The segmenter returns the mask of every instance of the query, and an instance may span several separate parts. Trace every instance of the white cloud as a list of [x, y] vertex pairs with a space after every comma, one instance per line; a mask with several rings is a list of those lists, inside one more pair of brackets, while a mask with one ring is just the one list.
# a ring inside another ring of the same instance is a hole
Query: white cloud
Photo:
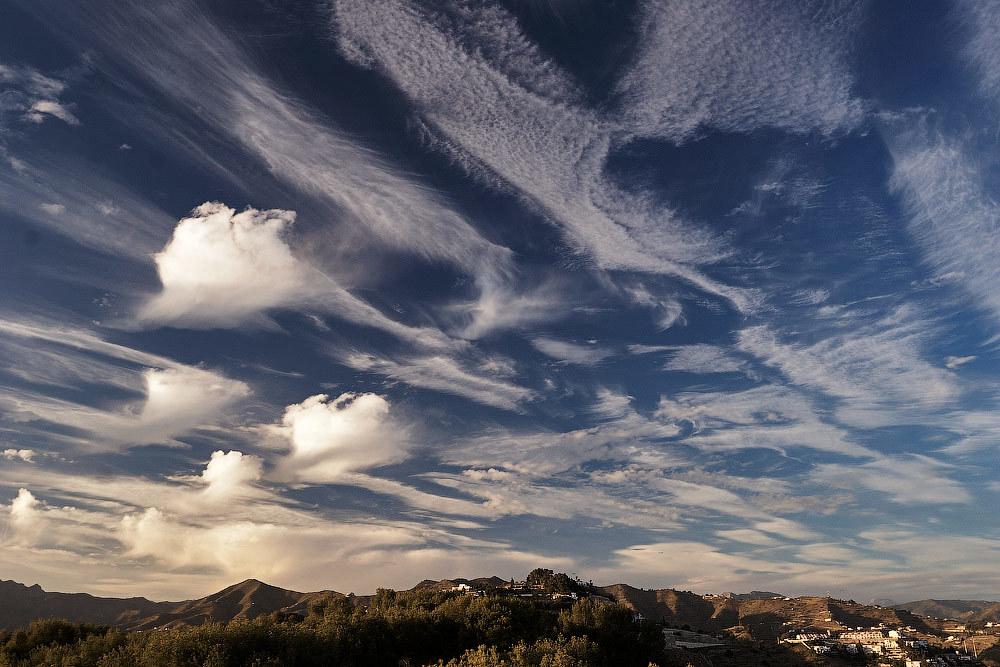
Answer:
[[13, 532], [12, 536], [15, 541], [22, 542], [32, 542], [41, 531], [43, 519], [40, 515], [39, 508], [40, 504], [31, 492], [24, 488], [20, 488], [16, 497], [11, 501], [9, 513], [9, 521]]
[[263, 462], [259, 457], [244, 454], [238, 451], [214, 451], [201, 477], [207, 485], [204, 490], [205, 495], [215, 501], [230, 501], [246, 495], [250, 492], [250, 485], [260, 480], [263, 474]]
[[460, 396], [479, 403], [507, 410], [520, 411], [522, 403], [534, 397], [535, 393], [529, 389], [478, 368], [470, 368], [457, 358], [439, 355], [405, 357], [396, 359], [370, 354], [349, 352], [334, 354], [341, 362], [352, 368], [378, 374], [415, 386]]
[[[101, 170], [94, 164], [66, 154], [52, 154], [38, 147], [32, 150], [30, 160], [12, 158], [16, 168], [0, 170], [0, 208], [13, 215], [74, 241], [87, 248], [144, 263], [166, 240], [176, 220], [151, 202], [118, 183], [101, 176]], [[102, 212], [98, 206], [103, 202], [115, 202], [114, 211]]]
[[26, 463], [33, 463], [37, 454], [33, 449], [19, 449], [9, 448], [2, 451], [3, 457], [9, 460], [19, 460]]
[[38, 206], [45, 212], [51, 215], [56, 216], [60, 215], [65, 212], [66, 209], [64, 205], [56, 203], [43, 203]]
[[44, 122], [46, 116], [51, 116], [59, 119], [71, 125], [80, 125], [80, 120], [62, 104], [54, 100], [40, 100], [34, 102], [24, 116], [32, 122], [39, 123]]
[[531, 340], [533, 346], [545, 355], [567, 364], [590, 365], [596, 364], [613, 355], [613, 351], [594, 345], [583, 345], [555, 339], [542, 337], [538, 337]]
[[[198, 427], [228, 419], [228, 410], [250, 394], [249, 386], [210, 370], [179, 364], [169, 359], [105, 341], [94, 332], [73, 326], [9, 318], [0, 325], [0, 349], [17, 353], [17, 362], [11, 364], [10, 371], [31, 383], [44, 386], [36, 389], [20, 389], [12, 385], [0, 391], [0, 403], [7, 412], [7, 417], [21, 423], [37, 420], [70, 428], [80, 434], [66, 435], [64, 429], [54, 429], [48, 434], [58, 440], [93, 449], [107, 449], [155, 443], [167, 444]], [[141, 398], [107, 409], [60, 398], [61, 389], [91, 389], [96, 383], [111, 389], [139, 393]]]
[[[173, 101], [198, 110], [197, 119], [225, 137], [231, 138], [264, 164], [275, 177], [303, 193], [328, 212], [337, 229], [351, 244], [367, 246], [370, 241], [432, 261], [446, 261], [477, 277], [480, 282], [502, 284], [511, 265], [511, 251], [487, 240], [443, 197], [403, 171], [389, 165], [379, 154], [332, 126], [320, 113], [279, 90], [255, 67], [251, 58], [193, 2], [141, 6], [103, 6], [100, 15], [61, 7], [39, 8], [40, 12], [79, 48], [99, 49], [113, 65], [104, 72], [113, 80], [120, 81], [122, 71], [136, 76]], [[226, 165], [218, 165], [204, 147], [202, 126], [173, 116], [163, 117], [139, 108], [130, 100], [115, 107], [129, 123], [137, 123], [144, 132], [160, 133], [164, 144], [181, 146], [199, 161], [232, 173]]]
[[[606, 119], [578, 102], [577, 86], [526, 37], [511, 14], [496, 6], [477, 6], [464, 2], [449, 3], [434, 14], [407, 0], [373, 3], [354, 0], [342, 0], [334, 4], [334, 26], [343, 53], [359, 64], [380, 69], [409, 97], [435, 136], [439, 147], [460, 162], [472, 174], [501, 189], [513, 189], [535, 205], [561, 229], [573, 250], [590, 255], [599, 267], [611, 270], [632, 270], [676, 276], [745, 310], [753, 307], [754, 295], [707, 278], [695, 266], [720, 260], [727, 252], [709, 231], [686, 222], [650, 195], [625, 192], [604, 173], [606, 159], [621, 130], [616, 120]], [[485, 42], [491, 47], [471, 49], [467, 44]]]
[[909, 230], [920, 244], [928, 261], [939, 275], [952, 275], [996, 321], [1000, 321], [1000, 295], [994, 287], [1000, 280], [1000, 264], [995, 260], [1000, 252], [1000, 206], [987, 188], [982, 171], [986, 167], [961, 142], [926, 136], [918, 129], [889, 136], [887, 142], [894, 158], [891, 186], [902, 198], [910, 217]]
[[671, 352], [669, 360], [663, 366], [664, 370], [677, 371], [700, 374], [743, 372], [747, 370], [747, 361], [734, 356], [724, 349], [718, 346], [704, 344], [684, 345], [665, 348]]
[[956, 4], [958, 18], [967, 29], [962, 50], [963, 55], [977, 76], [980, 89], [986, 96], [992, 97], [995, 102], [1000, 102], [1000, 46], [1000, 19], [996, 0], [962, 0]]
[[218, 202], [207, 202], [196, 208], [189, 217], [180, 220], [169, 243], [154, 258], [163, 290], [142, 304], [136, 317], [145, 325], [163, 324], [198, 328], [235, 327], [248, 322], [267, 323], [266, 313], [279, 309], [314, 309], [335, 314], [353, 323], [382, 329], [413, 343], [429, 347], [450, 347], [454, 344], [438, 330], [404, 325], [386, 316], [375, 308], [352, 295], [328, 276], [295, 254], [288, 238], [289, 229], [297, 217], [294, 211], [246, 209], [240, 213]]
[[332, 400], [326, 395], [316, 395], [286, 408], [282, 421], [275, 431], [287, 439], [290, 453], [278, 463], [277, 478], [314, 483], [338, 482], [348, 473], [397, 462], [406, 458], [408, 428], [404, 423], [390, 415], [390, 404], [384, 397], [369, 393], [345, 393]]
[[965, 356], [947, 356], [945, 359], [945, 366], [949, 369], [954, 369], [971, 362], [977, 359], [977, 356], [973, 355], [969, 355]]
[[45, 75], [35, 68], [23, 65], [7, 65], [0, 62], [0, 83], [3, 87], [0, 97], [0, 124], [4, 119], [5, 112], [16, 112], [24, 120], [34, 123], [43, 123], [47, 116], [57, 118], [71, 125], [80, 125], [79, 121], [65, 105], [59, 102], [58, 97], [67, 89], [64, 82]]
[[239, 213], [219, 203], [206, 203], [195, 209], [191, 216], [179, 222], [169, 243], [154, 257], [164, 290], [142, 306], [138, 316], [143, 321], [192, 325], [218, 324], [233, 326], [256, 316], [270, 308], [302, 305], [316, 297], [316, 277], [294, 257], [284, 238], [287, 229], [295, 220], [295, 212], [277, 210], [263, 211], [248, 209]]
[[960, 391], [954, 375], [948, 370], [933, 365], [923, 358], [923, 347], [932, 328], [911, 309], [902, 306], [870, 324], [854, 320], [850, 329], [821, 330], [802, 337], [810, 343], [785, 342], [767, 325], [749, 327], [739, 332], [738, 348], [756, 356], [764, 363], [778, 369], [795, 385], [818, 390], [841, 401], [835, 414], [841, 421], [855, 426], [866, 427], [912, 422], [923, 411], [945, 407], [959, 397]]
[[691, 138], [702, 127], [732, 132], [747, 132], [767, 125], [799, 133], [815, 130], [828, 135], [856, 127], [864, 117], [864, 105], [853, 96], [849, 59], [851, 40], [863, 9], [860, 2], [791, 2], [761, 6], [717, 0], [701, 0], [681, 3], [644, 2], [640, 11], [639, 44], [636, 59], [620, 83], [626, 121], [636, 132], [681, 141]]
[[825, 421], [822, 414], [808, 397], [792, 388], [764, 385], [749, 390], [729, 392], [685, 392], [672, 397], [662, 397], [656, 415], [659, 419], [691, 424], [694, 430], [683, 442], [688, 445], [711, 451], [763, 448], [783, 451], [796, 448], [806, 448], [854, 457], [873, 457], [874, 452], [850, 440], [846, 431]]
[[817, 466], [812, 474], [812, 479], [818, 483], [841, 488], [870, 490], [887, 495], [895, 502], [905, 506], [917, 504], [939, 505], [944, 504], [967, 504], [973, 499], [961, 483], [948, 477], [945, 473], [950, 467], [928, 457], [914, 455], [906, 456], [882, 457], [855, 467], [838, 464], [824, 464]]

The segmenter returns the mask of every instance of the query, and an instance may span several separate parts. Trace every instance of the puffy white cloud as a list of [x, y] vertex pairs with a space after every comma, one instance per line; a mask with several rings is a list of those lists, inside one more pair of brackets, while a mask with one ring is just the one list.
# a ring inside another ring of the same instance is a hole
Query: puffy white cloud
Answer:
[[2, 451], [3, 457], [9, 460], [19, 460], [28, 463], [32, 463], [34, 460], [37, 454], [33, 449], [19, 449], [9, 448]]
[[296, 260], [283, 236], [295, 219], [295, 212], [278, 210], [261, 211], [249, 209], [239, 213], [219, 203], [204, 203], [179, 222], [169, 243], [154, 257], [163, 290], [143, 305], [138, 318], [148, 322], [200, 326], [213, 325], [232, 326], [258, 317], [261, 312], [276, 307], [293, 307], [310, 303], [322, 287], [306, 266]]
[[137, 313], [138, 322], [145, 325], [170, 325], [197, 328], [228, 328], [247, 323], [268, 324], [267, 312], [280, 309], [313, 309], [334, 314], [356, 324], [379, 328], [418, 345], [433, 348], [449, 348], [457, 345], [437, 329], [406, 326], [388, 317], [375, 308], [352, 295], [332, 278], [295, 253], [287, 235], [297, 215], [293, 211], [246, 209], [240, 213], [218, 202], [206, 202], [178, 223], [171, 239], [154, 258], [163, 290], [142, 304]]
[[263, 462], [258, 456], [248, 455], [238, 451], [214, 451], [201, 477], [207, 485], [203, 493], [213, 500], [226, 501], [246, 495], [250, 492], [249, 485], [261, 479], [263, 472]]
[[278, 465], [277, 477], [292, 480], [315, 483], [338, 482], [348, 473], [401, 461], [406, 457], [408, 432], [404, 423], [390, 415], [390, 404], [384, 397], [370, 393], [345, 393], [332, 400], [326, 395], [314, 395], [299, 403], [287, 407], [280, 426], [275, 429], [288, 441], [289, 453]]
[[37, 519], [37, 512], [38, 502], [31, 492], [24, 488], [20, 488], [16, 497], [11, 501], [10, 514], [13, 523], [16, 529], [22, 529], [31, 527]]

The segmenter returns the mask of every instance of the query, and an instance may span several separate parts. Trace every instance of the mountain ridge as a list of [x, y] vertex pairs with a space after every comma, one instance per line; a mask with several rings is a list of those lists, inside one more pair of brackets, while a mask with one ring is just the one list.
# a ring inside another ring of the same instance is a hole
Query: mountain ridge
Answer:
[[[680, 627], [686, 626], [712, 632], [735, 628], [756, 639], [775, 638], [789, 624], [833, 629], [883, 623], [927, 629], [940, 624], [937, 619], [955, 617], [959, 612], [974, 620], [1000, 620], [1000, 602], [951, 600], [921, 600], [885, 608], [818, 596], [787, 597], [776, 593], [753, 591], [749, 593], [701, 594], [668, 588], [646, 589], [620, 583], [591, 588], [596, 594], [610, 598], [649, 619]], [[172, 602], [155, 602], [144, 597], [115, 598], [79, 593], [47, 592], [37, 584], [31, 586], [12, 581], [0, 581], [0, 629], [15, 629], [41, 618], [60, 618], [74, 622], [114, 626], [129, 630], [147, 630], [255, 618], [273, 613], [305, 616], [310, 606], [321, 600], [346, 596], [333, 590], [302, 592], [277, 587], [255, 579], [248, 579], [201, 598]], [[409, 590], [449, 590], [464, 584], [474, 589], [500, 587], [508, 581], [495, 576], [421, 581]], [[371, 596], [353, 596], [356, 604], [365, 605]], [[930, 613], [948, 610], [955, 614]]]

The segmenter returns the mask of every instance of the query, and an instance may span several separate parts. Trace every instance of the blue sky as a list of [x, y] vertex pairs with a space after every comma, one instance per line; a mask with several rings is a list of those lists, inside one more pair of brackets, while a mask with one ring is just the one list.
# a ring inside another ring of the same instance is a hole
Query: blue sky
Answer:
[[521, 2], [169, 2], [162, 6], [34, 0], [9, 4], [0, 28], [0, 564], [3, 576], [56, 589], [175, 598], [201, 594], [250, 576], [301, 590], [369, 591], [378, 585], [407, 586], [427, 577], [519, 574], [544, 565], [598, 581], [709, 591], [765, 589], [858, 598], [1000, 596], [999, 414], [1000, 220], [996, 122], [1000, 100], [1000, 6], [980, 0], [940, 3]]

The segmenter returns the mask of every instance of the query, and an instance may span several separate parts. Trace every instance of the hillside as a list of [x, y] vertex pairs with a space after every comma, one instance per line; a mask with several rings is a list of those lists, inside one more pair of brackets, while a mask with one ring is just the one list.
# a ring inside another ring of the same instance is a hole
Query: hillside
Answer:
[[46, 592], [37, 585], [28, 586], [12, 581], [0, 581], [0, 629], [11, 629], [25, 626], [32, 621], [41, 618], [59, 618], [78, 623], [90, 623], [123, 627], [127, 629], [138, 630], [185, 625], [199, 625], [212, 621], [227, 621], [237, 619], [249, 619], [276, 612], [304, 614], [310, 603], [323, 597], [342, 595], [332, 591], [305, 593], [286, 590], [251, 579], [229, 587], [200, 599], [177, 602], [154, 602], [144, 598], [103, 598], [81, 593]]
[[[940, 629], [942, 624], [929, 616], [976, 620], [998, 612], [1000, 603], [973, 601], [920, 601], [894, 607], [879, 607], [821, 597], [786, 598], [777, 594], [755, 592], [748, 594], [703, 595], [671, 589], [644, 590], [624, 584], [597, 587], [596, 591], [617, 601], [651, 620], [713, 633], [729, 629], [739, 636], [762, 640], [772, 640], [790, 628], [809, 626], [833, 630], [871, 625], [910, 626], [921, 632], [932, 633]], [[72, 621], [110, 625], [137, 630], [203, 625], [207, 622], [254, 618], [273, 613], [305, 615], [310, 604], [325, 597], [343, 595], [333, 591], [303, 593], [273, 586], [251, 579], [229, 587], [200, 599], [176, 602], [155, 602], [141, 597], [121, 599], [96, 597], [91, 595], [46, 592], [36, 585], [31, 587], [10, 581], [0, 582], [0, 628], [22, 627], [36, 618], [61, 618]], [[500, 587], [506, 582], [496, 576], [472, 579], [424, 580], [410, 590], [447, 590], [466, 583], [474, 589]], [[361, 595], [353, 598], [355, 604], [365, 606], [371, 596]]]
[[758, 640], [773, 640], [791, 627], [813, 627], [836, 630], [852, 627], [877, 625], [881, 623], [891, 626], [910, 626], [922, 632], [931, 632], [935, 629], [930, 621], [905, 610], [875, 607], [823, 597], [811, 597], [787, 598], [775, 595], [767, 598], [761, 596], [704, 596], [670, 589], [644, 590], [621, 584], [600, 588], [614, 599], [652, 620], [663, 621], [677, 627], [685, 626], [710, 632], [729, 629]]
[[102, 598], [83, 593], [61, 593], [44, 591], [39, 585], [28, 586], [12, 581], [0, 580], [0, 630], [25, 626], [33, 620], [44, 617], [56, 617], [75, 622], [85, 622], [109, 625], [127, 626], [140, 619], [167, 612], [178, 603], [154, 602], [142, 597], [126, 598]]

